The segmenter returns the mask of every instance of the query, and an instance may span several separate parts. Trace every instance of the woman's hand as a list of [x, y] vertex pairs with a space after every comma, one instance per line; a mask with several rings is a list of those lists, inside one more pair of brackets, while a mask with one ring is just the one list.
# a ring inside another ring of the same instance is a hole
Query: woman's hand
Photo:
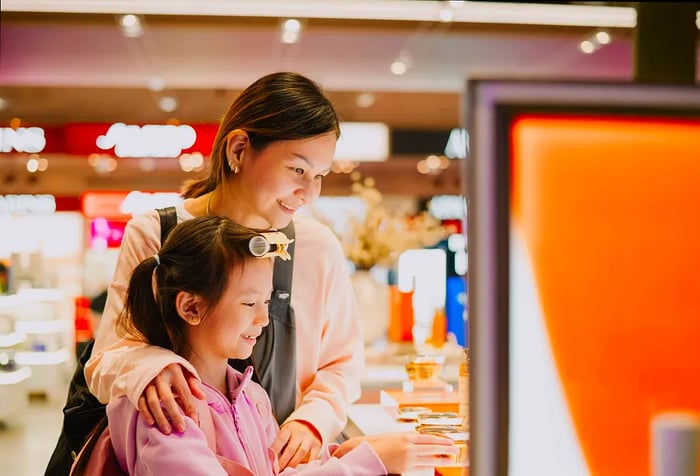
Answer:
[[160, 431], [165, 434], [171, 434], [171, 422], [177, 432], [185, 431], [185, 423], [183, 413], [197, 421], [198, 417], [196, 408], [194, 404], [194, 398], [204, 400], [206, 397], [197, 378], [185, 370], [178, 364], [173, 363], [164, 368], [148, 385], [139, 399], [138, 408], [146, 422], [150, 425], [156, 424]]
[[279, 459], [280, 471], [287, 467], [293, 467], [301, 463], [304, 463], [317, 456], [321, 448], [321, 437], [311, 425], [303, 421], [297, 420], [292, 420], [283, 424], [275, 440], [272, 445], [272, 449], [278, 454]]
[[457, 454], [459, 450], [454, 444], [453, 440], [449, 438], [435, 435], [425, 435], [415, 432], [400, 432], [396, 433], [388, 433], [351, 438], [338, 447], [332, 456], [341, 457], [364, 441], [368, 442], [377, 454], [390, 474], [399, 474], [420, 468], [435, 467], [445, 463], [448, 456]]

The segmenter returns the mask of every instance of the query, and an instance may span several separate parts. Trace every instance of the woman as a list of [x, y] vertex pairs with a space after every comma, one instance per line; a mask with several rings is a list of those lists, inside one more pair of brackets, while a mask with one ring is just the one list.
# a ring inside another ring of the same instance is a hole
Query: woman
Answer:
[[[205, 178], [186, 184], [177, 213], [179, 221], [207, 215], [222, 215], [250, 228], [279, 229], [286, 227], [293, 218], [296, 237], [291, 305], [295, 315], [297, 352], [286, 356], [291, 363], [289, 371], [296, 370], [295, 395], [288, 395], [294, 402], [294, 409], [289, 416], [275, 415], [282, 420], [280, 431], [272, 447], [279, 454], [280, 467], [292, 466], [316, 456], [322, 445], [334, 439], [345, 425], [347, 407], [361, 395], [359, 382], [364, 356], [356, 304], [341, 247], [330, 229], [309, 218], [294, 216], [299, 208], [313, 202], [320, 194], [322, 178], [329, 173], [339, 132], [339, 122], [332, 104], [314, 82], [297, 73], [281, 72], [262, 77], [243, 91], [230, 106], [223, 119], [213, 145], [210, 174]], [[160, 244], [158, 214], [151, 212], [133, 218], [126, 227], [116, 268], [91, 358], [84, 370], [91, 392], [102, 402], [125, 395], [140, 409], [147, 421], [156, 423], [164, 433], [185, 428], [179, 404], [190, 417], [196, 414], [193, 397], [204, 399], [203, 392], [191, 374], [183, 371], [183, 361], [154, 347], [121, 339], [115, 332], [115, 321], [124, 306], [125, 294], [131, 272], [144, 258], [157, 254]], [[275, 393], [269, 383], [265, 390]]]

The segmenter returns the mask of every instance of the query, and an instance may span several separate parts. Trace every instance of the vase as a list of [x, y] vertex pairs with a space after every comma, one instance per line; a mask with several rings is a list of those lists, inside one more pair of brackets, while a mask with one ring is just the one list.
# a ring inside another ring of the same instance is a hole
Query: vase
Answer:
[[375, 276], [368, 270], [357, 270], [351, 276], [351, 281], [358, 304], [360, 313], [360, 318], [365, 344], [370, 345], [379, 340], [386, 337], [389, 321], [389, 291], [386, 279], [382, 280], [380, 276]]

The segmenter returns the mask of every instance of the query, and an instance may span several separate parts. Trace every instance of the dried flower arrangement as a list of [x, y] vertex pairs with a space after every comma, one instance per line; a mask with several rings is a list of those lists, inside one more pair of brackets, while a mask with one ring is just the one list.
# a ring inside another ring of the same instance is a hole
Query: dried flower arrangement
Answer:
[[400, 254], [409, 249], [418, 249], [436, 244], [454, 231], [444, 225], [424, 211], [414, 215], [390, 211], [382, 204], [383, 196], [375, 187], [375, 180], [369, 176], [363, 180], [359, 172], [353, 172], [352, 195], [361, 198], [366, 204], [365, 213], [362, 219], [354, 216], [349, 219], [349, 232], [338, 235], [347, 258], [352, 261], [357, 270], [368, 269], [375, 265], [390, 266], [396, 262]]

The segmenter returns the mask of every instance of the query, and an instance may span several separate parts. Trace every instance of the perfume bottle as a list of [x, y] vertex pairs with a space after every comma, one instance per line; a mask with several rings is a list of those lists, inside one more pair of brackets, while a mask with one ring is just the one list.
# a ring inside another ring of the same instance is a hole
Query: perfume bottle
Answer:
[[464, 426], [468, 429], [470, 428], [469, 419], [469, 394], [470, 360], [470, 351], [469, 347], [464, 347], [462, 358], [459, 364], [458, 393], [459, 404], [458, 409], [458, 413], [463, 419]]

